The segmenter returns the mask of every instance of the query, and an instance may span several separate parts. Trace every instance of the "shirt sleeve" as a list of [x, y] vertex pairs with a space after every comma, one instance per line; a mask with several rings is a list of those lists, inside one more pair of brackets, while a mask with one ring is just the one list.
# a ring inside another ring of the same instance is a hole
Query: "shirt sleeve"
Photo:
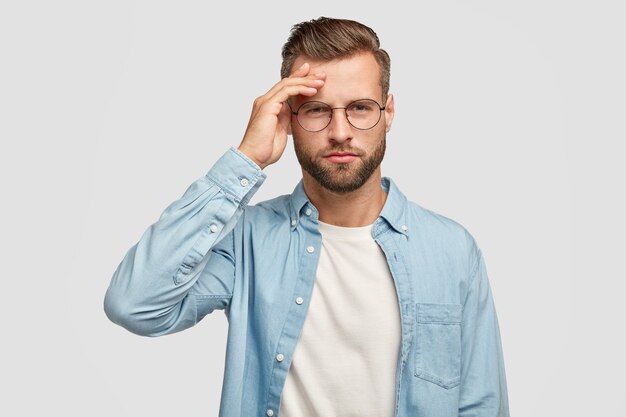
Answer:
[[507, 389], [502, 348], [498, 322], [484, 260], [481, 252], [477, 248], [477, 259], [463, 308], [462, 333], [461, 382], [460, 394], [459, 417], [508, 417], [509, 413]]
[[235, 264], [233, 246], [233, 234], [238, 221], [251, 198], [266, 178], [260, 167], [235, 148], [230, 148], [213, 166], [208, 173], [191, 184], [182, 197], [168, 206], [156, 222], [145, 231], [138, 242], [129, 249], [114, 273], [104, 299], [104, 309], [110, 320], [139, 335], [156, 336], [176, 332], [195, 325], [204, 315], [227, 306], [231, 298], [235, 275]]

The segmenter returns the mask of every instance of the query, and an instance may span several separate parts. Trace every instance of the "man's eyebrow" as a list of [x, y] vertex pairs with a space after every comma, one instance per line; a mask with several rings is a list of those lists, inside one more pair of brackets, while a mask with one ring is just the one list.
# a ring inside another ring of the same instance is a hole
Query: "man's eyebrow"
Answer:
[[[377, 99], [372, 97], [366, 96], [359, 96], [359, 97], [346, 100], [345, 103], [346, 105], [357, 101], [364, 100], [372, 100], [380, 104], [377, 100]], [[301, 104], [307, 103], [310, 102], [319, 102], [330, 105], [331, 104], [321, 99], [307, 99], [309, 100], [304, 100]]]

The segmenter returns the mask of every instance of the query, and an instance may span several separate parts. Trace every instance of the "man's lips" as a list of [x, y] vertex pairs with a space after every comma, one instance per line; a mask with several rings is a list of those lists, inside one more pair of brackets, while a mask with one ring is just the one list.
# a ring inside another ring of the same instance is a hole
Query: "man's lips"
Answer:
[[332, 162], [339, 163], [345, 163], [350, 162], [357, 158], [357, 155], [353, 153], [344, 153], [334, 152], [325, 156], [326, 159]]

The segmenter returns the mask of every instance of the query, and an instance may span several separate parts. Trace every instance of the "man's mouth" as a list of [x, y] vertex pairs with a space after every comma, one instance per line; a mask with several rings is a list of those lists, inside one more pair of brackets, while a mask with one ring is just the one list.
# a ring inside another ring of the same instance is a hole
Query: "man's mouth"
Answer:
[[325, 156], [326, 159], [332, 162], [337, 163], [347, 163], [352, 161], [356, 159], [357, 155], [353, 153], [348, 153], [334, 152]]

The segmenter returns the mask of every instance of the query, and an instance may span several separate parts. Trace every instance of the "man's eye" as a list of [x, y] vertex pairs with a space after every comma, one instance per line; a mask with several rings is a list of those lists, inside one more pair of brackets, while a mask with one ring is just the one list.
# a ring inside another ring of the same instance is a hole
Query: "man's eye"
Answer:
[[328, 112], [328, 108], [321, 106], [317, 106], [319, 107], [315, 107], [307, 109], [306, 112], [307, 114], [314, 115], [323, 114]]
[[367, 104], [360, 104], [358, 103], [351, 106], [350, 105], [349, 111], [358, 112], [365, 112], [373, 110], [371, 109], [373, 108], [369, 105]]

